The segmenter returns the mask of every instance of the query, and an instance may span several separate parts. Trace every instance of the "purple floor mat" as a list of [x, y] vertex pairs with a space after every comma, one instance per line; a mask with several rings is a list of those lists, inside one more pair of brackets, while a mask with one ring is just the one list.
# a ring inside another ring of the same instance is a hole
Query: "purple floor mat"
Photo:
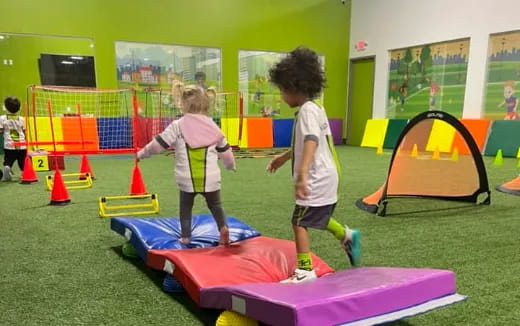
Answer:
[[292, 284], [269, 283], [249, 284], [235, 286], [207, 288], [201, 290], [201, 307], [232, 310], [273, 326], [281, 325], [288, 326], [334, 325], [361, 320], [414, 306], [455, 293], [455, 276], [453, 272], [444, 270], [392, 268], [360, 268], [338, 272], [321, 278], [315, 281], [296, 285]]

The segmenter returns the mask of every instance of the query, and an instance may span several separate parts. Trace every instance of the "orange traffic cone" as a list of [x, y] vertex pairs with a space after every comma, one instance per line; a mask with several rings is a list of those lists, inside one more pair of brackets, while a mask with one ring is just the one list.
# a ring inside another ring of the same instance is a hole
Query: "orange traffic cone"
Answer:
[[33, 167], [31, 159], [27, 154], [24, 163], [24, 168], [20, 184], [31, 184], [35, 182], [38, 182], [38, 179]]
[[57, 205], [61, 206], [66, 205], [70, 203], [70, 199], [61, 174], [58, 168], [55, 170], [53, 186], [51, 194], [51, 198], [50, 205]]
[[377, 155], [383, 155], [384, 152], [382, 144], [378, 146], [376, 152]]
[[432, 159], [435, 160], [439, 160], [440, 158], [440, 151], [438, 146], [437, 146], [434, 151], [432, 155]]
[[412, 151], [410, 156], [413, 158], [417, 158], [418, 156], [418, 149], [417, 144], [414, 144], [413, 147]]
[[147, 193], [143, 180], [140, 170], [137, 163], [136, 163], [133, 169], [133, 173], [130, 188], [130, 195], [142, 195], [147, 194]]
[[455, 147], [451, 156], [450, 160], [455, 162], [459, 160], [459, 152], [457, 147]]
[[84, 180], [86, 179], [86, 175], [87, 173], [90, 175], [91, 179], [94, 179], [94, 175], [89, 164], [89, 163], [88, 159], [86, 155], [83, 155], [82, 157], [80, 169], [80, 180]]

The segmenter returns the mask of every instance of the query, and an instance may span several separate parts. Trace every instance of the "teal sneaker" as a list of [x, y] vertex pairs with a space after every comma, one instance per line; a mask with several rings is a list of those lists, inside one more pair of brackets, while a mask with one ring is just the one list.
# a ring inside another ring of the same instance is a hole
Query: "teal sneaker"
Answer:
[[342, 245], [352, 266], [355, 267], [359, 266], [361, 262], [361, 233], [357, 230], [351, 230], [351, 239], [347, 239], [347, 237], [342, 241]]

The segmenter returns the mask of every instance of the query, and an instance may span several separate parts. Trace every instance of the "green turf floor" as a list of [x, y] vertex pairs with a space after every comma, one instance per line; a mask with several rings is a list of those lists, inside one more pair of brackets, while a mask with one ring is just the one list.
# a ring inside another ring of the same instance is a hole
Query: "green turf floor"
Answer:
[[[150, 270], [140, 261], [127, 260], [120, 255], [123, 238], [110, 230], [109, 220], [97, 218], [97, 196], [123, 195], [128, 193], [132, 164], [130, 159], [100, 159], [92, 158], [90, 162], [96, 177], [93, 189], [70, 191], [72, 204], [64, 207], [48, 207], [49, 193], [45, 190], [44, 173], [39, 173], [40, 183], [31, 185], [21, 185], [14, 182], [0, 184], [0, 325], [200, 325], [215, 322], [217, 311], [199, 310], [186, 295], [168, 295], [161, 291], [162, 274]], [[389, 212], [417, 211], [384, 218], [372, 216], [354, 207], [355, 200], [376, 190], [383, 181], [390, 155], [377, 156], [374, 150], [349, 147], [337, 147], [343, 167], [343, 182], [336, 218], [363, 232], [364, 266], [412, 267], [450, 269], [456, 273], [459, 293], [470, 296], [466, 302], [409, 319], [400, 325], [514, 325], [520, 323], [520, 213], [520, 198], [493, 191], [492, 205], [479, 207], [425, 200], [391, 201]], [[223, 202], [227, 215], [238, 217], [267, 236], [288, 239], [292, 238], [290, 221], [293, 205], [289, 165], [285, 166], [274, 176], [263, 172], [268, 159], [240, 159], [237, 173], [223, 172]], [[160, 194], [161, 216], [177, 216], [177, 192], [174, 184], [172, 158], [161, 155], [142, 162], [140, 166], [148, 190]], [[349, 266], [337, 242], [324, 232], [312, 232], [312, 249], [335, 269], [345, 269]], [[517, 176], [516, 160], [506, 159], [503, 167], [492, 166], [492, 158], [486, 158], [491, 188]], [[68, 173], [77, 172], [80, 160], [68, 159], [66, 163]], [[193, 213], [207, 213], [202, 199], [198, 198]]]

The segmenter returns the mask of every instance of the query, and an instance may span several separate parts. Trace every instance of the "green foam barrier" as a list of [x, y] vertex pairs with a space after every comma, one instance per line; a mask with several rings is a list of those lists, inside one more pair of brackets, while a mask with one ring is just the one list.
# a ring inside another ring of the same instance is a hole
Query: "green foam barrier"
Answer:
[[404, 119], [390, 119], [388, 125], [385, 138], [384, 141], [383, 147], [387, 149], [391, 149], [395, 148], [398, 138], [408, 122], [408, 120]]
[[500, 148], [504, 157], [516, 157], [520, 143], [520, 121], [494, 121], [493, 125], [492, 125], [490, 134], [488, 138], [484, 154], [490, 156], [495, 156]]

